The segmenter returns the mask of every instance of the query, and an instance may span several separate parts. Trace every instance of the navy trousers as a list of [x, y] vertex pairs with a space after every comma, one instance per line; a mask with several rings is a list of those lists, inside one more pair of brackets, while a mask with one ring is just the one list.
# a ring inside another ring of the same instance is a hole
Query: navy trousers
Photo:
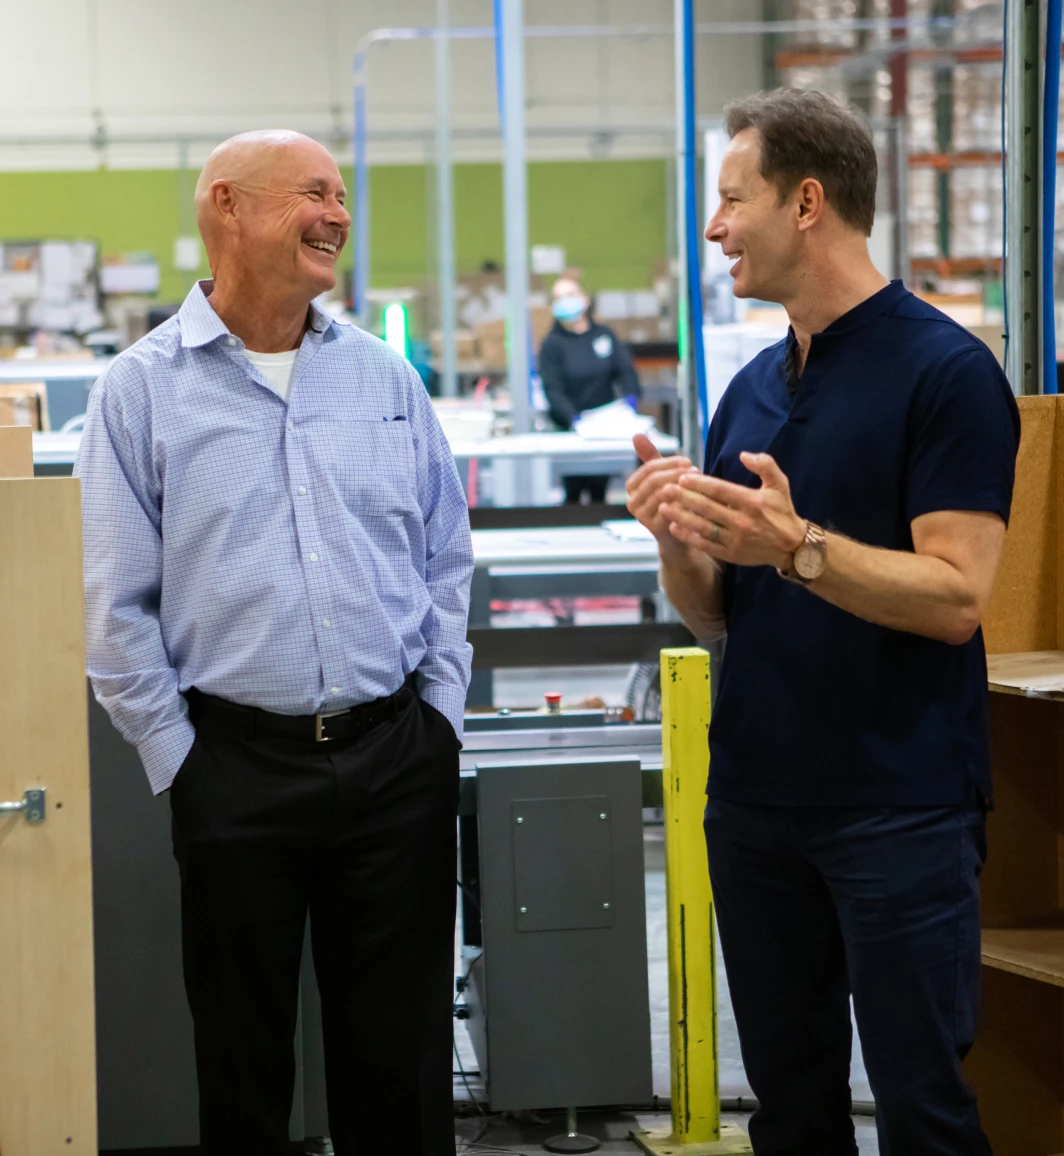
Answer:
[[991, 1149], [980, 1125], [974, 1095], [964, 1082], [961, 1066], [975, 1035], [980, 963], [978, 878], [985, 859], [985, 815], [960, 809], [847, 809], [758, 807], [709, 798], [704, 824], [719, 932], [747, 1077], [760, 1106], [749, 1127], [756, 1156], [857, 1156], [850, 1111], [851, 997], [877, 1113], [880, 1156], [990, 1156]]

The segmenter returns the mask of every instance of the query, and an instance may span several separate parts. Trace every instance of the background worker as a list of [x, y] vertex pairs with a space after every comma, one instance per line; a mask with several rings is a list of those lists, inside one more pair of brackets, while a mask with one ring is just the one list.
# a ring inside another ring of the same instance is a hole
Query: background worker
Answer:
[[705, 232], [732, 259], [735, 294], [784, 304], [790, 335], [741, 370], [724, 395], [709, 431], [704, 472], [682, 473], [638, 438], [643, 465], [629, 481], [629, 508], [658, 538], [664, 589], [698, 638], [728, 638], [711, 731], [706, 836], [720, 934], [747, 1077], [760, 1106], [749, 1126], [756, 1156], [856, 1156], [848, 1078], [851, 1052], [851, 994], [875, 1105], [881, 1156], [990, 1156], [961, 1064], [975, 1037], [980, 961], [978, 878], [985, 858], [985, 810], [990, 804], [986, 668], [980, 621], [989, 599], [1009, 517], [1019, 425], [1016, 403], [995, 358], [974, 336], [876, 271], [866, 250], [875, 208], [876, 157], [867, 124], [821, 93], [780, 90], [730, 106], [717, 209]]
[[[568, 274], [558, 278], [552, 288], [552, 311], [555, 321], [541, 345], [538, 355], [538, 367], [552, 420], [563, 430], [569, 430], [583, 411], [605, 405], [619, 398], [627, 398], [634, 405], [642, 392], [627, 344], [618, 340], [611, 329], [594, 321], [589, 314], [589, 301], [576, 276]], [[567, 503], [594, 502], [605, 502], [609, 475], [571, 475], [562, 477]]]
[[[295, 132], [264, 132], [232, 138], [210, 155], [196, 189], [197, 215], [214, 279], [193, 286], [178, 314], [117, 358], [93, 390], [77, 465], [83, 488], [89, 673], [97, 696], [124, 737], [136, 745], [154, 792], [170, 791], [174, 850], [180, 868], [184, 977], [194, 1024], [202, 1150], [210, 1156], [288, 1155], [300, 965], [308, 914], [322, 1007], [330, 1134], [337, 1156], [387, 1151], [410, 1156], [454, 1156], [451, 1063], [458, 755], [471, 656], [466, 633], [472, 555], [467, 509], [453, 459], [420, 380], [404, 359], [359, 328], [336, 324], [311, 301], [335, 285], [335, 265], [350, 228], [342, 179], [328, 150]], [[375, 1088], [371, 1112], [361, 1094]]]

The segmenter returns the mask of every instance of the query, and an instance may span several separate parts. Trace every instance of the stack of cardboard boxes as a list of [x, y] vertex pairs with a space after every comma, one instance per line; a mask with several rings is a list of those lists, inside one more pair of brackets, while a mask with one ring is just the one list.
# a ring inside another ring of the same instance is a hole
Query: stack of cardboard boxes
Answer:
[[662, 327], [662, 302], [655, 290], [624, 291], [606, 290], [595, 294], [593, 314], [596, 320], [610, 328], [620, 341], [637, 343], [661, 340], [663, 336]]
[[[456, 286], [457, 314], [459, 327], [456, 331], [457, 359], [460, 365], [464, 363], [472, 368], [493, 371], [504, 370], [507, 364], [506, 347], [506, 298], [505, 275], [501, 272], [484, 272], [460, 277]], [[541, 278], [533, 276], [530, 283], [529, 316], [533, 351], [537, 350], [553, 322]], [[430, 334], [430, 343], [435, 357], [440, 357], [442, 339], [439, 330]]]
[[[461, 277], [456, 287], [458, 328], [456, 334], [458, 363], [473, 370], [498, 371], [507, 368], [505, 274], [490, 272]], [[661, 298], [656, 290], [605, 290], [593, 295], [593, 317], [613, 330], [619, 340], [627, 342], [658, 341], [668, 333], [668, 325], [662, 321], [663, 311]], [[528, 297], [531, 350], [535, 353], [554, 324], [547, 288], [548, 278], [532, 275]], [[438, 358], [441, 352], [441, 333], [436, 331], [429, 336], [433, 353]]]

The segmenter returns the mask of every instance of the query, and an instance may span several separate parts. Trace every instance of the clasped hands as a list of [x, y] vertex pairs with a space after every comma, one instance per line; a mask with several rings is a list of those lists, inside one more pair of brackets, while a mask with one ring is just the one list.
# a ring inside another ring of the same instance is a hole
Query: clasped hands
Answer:
[[788, 479], [770, 455], [762, 453], [742, 453], [742, 464], [762, 480], [758, 490], [703, 475], [686, 457], [662, 457], [647, 436], [637, 435], [633, 443], [642, 464], [627, 481], [628, 509], [657, 539], [664, 555], [680, 544], [720, 561], [746, 566], [769, 565], [789, 570], [794, 552], [806, 536], [806, 523], [794, 510]]

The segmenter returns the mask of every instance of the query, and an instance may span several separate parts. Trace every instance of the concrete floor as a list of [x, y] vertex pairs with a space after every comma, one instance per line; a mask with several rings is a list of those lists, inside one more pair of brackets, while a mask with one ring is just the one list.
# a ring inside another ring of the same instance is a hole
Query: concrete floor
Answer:
[[[544, 1113], [538, 1118], [546, 1122], [493, 1117], [485, 1121], [479, 1118], [456, 1120], [457, 1155], [496, 1152], [537, 1156], [544, 1152], [543, 1141], [565, 1131], [564, 1115]], [[631, 1154], [641, 1151], [628, 1137], [632, 1129], [650, 1130], [668, 1128], [670, 1121], [668, 1115], [618, 1113], [614, 1114], [590, 1113], [580, 1117], [578, 1125], [582, 1133], [595, 1137], [602, 1144], [598, 1152]], [[862, 1120], [855, 1123], [860, 1156], [878, 1156], [874, 1121]], [[747, 1116], [727, 1114], [721, 1120], [737, 1124], [746, 1131]]]
[[[667, 957], [665, 926], [664, 840], [662, 828], [650, 826], [644, 831], [649, 978], [654, 1089], [656, 1096], [669, 1096]], [[564, 1117], [525, 1113], [520, 1118], [472, 1116], [456, 1122], [460, 1153], [504, 1152], [536, 1154], [544, 1152], [542, 1141], [564, 1130]], [[718, 1048], [719, 1080], [722, 1099], [752, 1096], [744, 1074], [723, 962], [718, 956]], [[580, 1117], [580, 1130], [602, 1140], [602, 1153], [639, 1151], [627, 1138], [632, 1127], [657, 1128], [668, 1127], [668, 1116], [593, 1113]], [[850, 1080], [855, 1101], [868, 1101], [872, 1099], [856, 1033]], [[868, 1118], [855, 1120], [860, 1156], [879, 1156], [874, 1123]], [[476, 1061], [462, 1022], [456, 1020], [456, 1045], [465, 1071], [475, 1071]], [[468, 1077], [469, 1090], [478, 1101], [485, 1096], [479, 1076]], [[469, 1102], [469, 1096], [461, 1078], [455, 1077], [455, 1102]], [[737, 1115], [725, 1117], [745, 1127], [748, 1117]], [[470, 1148], [467, 1144], [479, 1136], [479, 1142]]]

